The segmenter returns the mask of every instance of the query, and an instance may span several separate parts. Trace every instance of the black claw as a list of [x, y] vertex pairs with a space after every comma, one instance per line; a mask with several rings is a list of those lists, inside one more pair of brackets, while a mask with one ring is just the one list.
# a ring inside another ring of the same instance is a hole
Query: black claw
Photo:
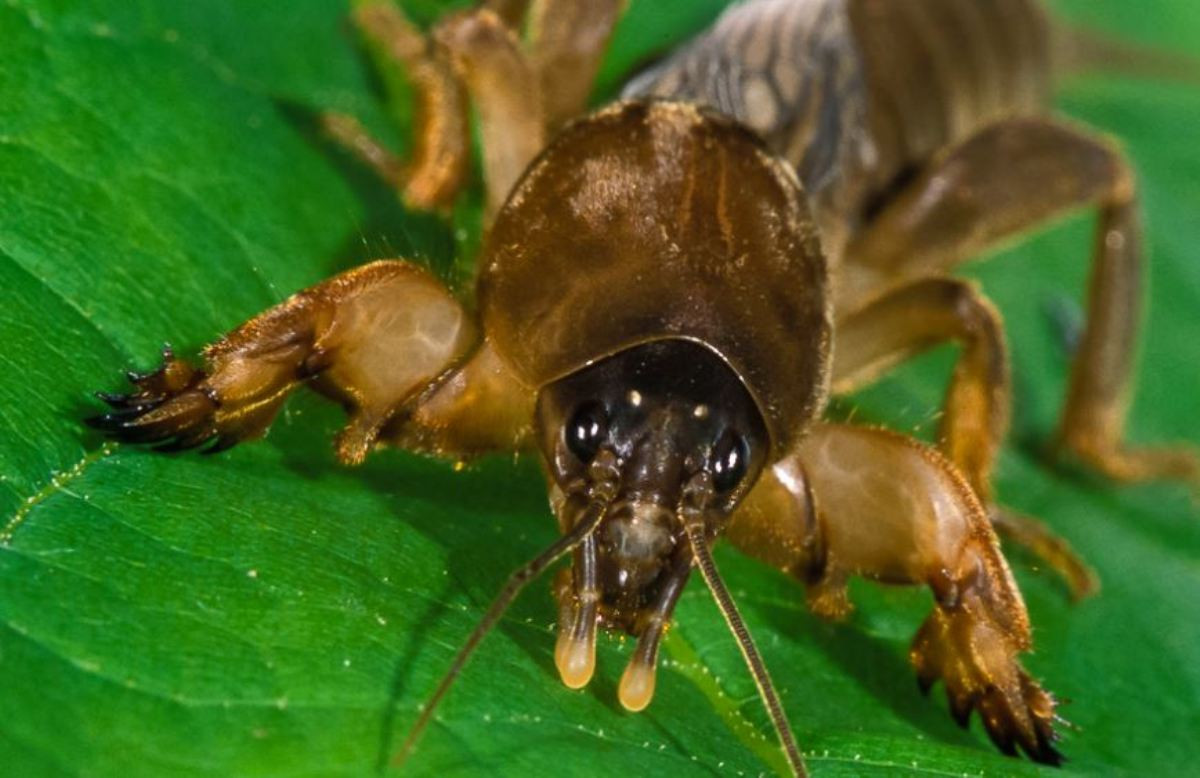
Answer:
[[142, 444], [160, 443], [184, 431], [177, 422], [169, 419], [145, 422], [142, 413], [132, 414], [110, 414], [105, 417], [108, 421], [105, 431], [123, 442]]
[[1066, 760], [1064, 756], [1052, 745], [1039, 736], [1039, 743], [1036, 749], [1028, 751], [1030, 758], [1037, 762], [1056, 767], [1060, 767]]
[[120, 432], [127, 428], [131, 420], [137, 417], [140, 414], [136, 412], [114, 412], [90, 417], [84, 420], [85, 424], [99, 430], [112, 433]]
[[110, 415], [102, 414], [83, 419], [84, 424], [94, 429], [106, 432], [110, 431], [112, 422]]
[[233, 447], [239, 442], [239, 438], [235, 435], [223, 434], [216, 438], [212, 445], [204, 449], [199, 453], [206, 456], [218, 454]]
[[95, 397], [113, 408], [122, 408], [127, 406], [131, 398], [131, 395], [114, 394], [98, 391], [94, 393]]
[[920, 692], [923, 696], [928, 696], [932, 687], [936, 680], [935, 678], [918, 675], [916, 679], [918, 688]]
[[[213, 411], [220, 405], [212, 389], [201, 385], [204, 374], [177, 360], [170, 344], [164, 344], [162, 351], [162, 365], [148, 372], [127, 371], [126, 377], [135, 387], [129, 394], [98, 392], [94, 395], [108, 406], [108, 412], [85, 419], [84, 423], [114, 439], [127, 443], [148, 445], [157, 451], [171, 453], [198, 447], [212, 439], [218, 432], [213, 421]], [[235, 433], [230, 440], [218, 439], [209, 452], [222, 450], [238, 442], [239, 437]], [[204, 403], [205, 396], [211, 408]]]
[[1026, 746], [1026, 751], [1034, 761], [1054, 766], [1060, 766], [1065, 761], [1065, 757], [1055, 748], [1054, 744], [1060, 737], [1049, 722], [1042, 721], [1035, 725], [1036, 742], [1032, 748]]
[[161, 396], [155, 397], [149, 397], [141, 395], [108, 395], [96, 392], [96, 396], [107, 404], [113, 409], [113, 413], [108, 415], [122, 415], [129, 416], [141, 414], [150, 411], [162, 404], [166, 398]]
[[949, 704], [950, 713], [958, 726], [964, 729], [968, 728], [974, 701], [971, 697], [965, 694], [961, 695], [955, 695], [947, 687], [947, 696]]
[[116, 409], [104, 416], [116, 422], [128, 424], [145, 415], [156, 408], [161, 404], [162, 400], [152, 400], [136, 404], [132, 404], [124, 408]]
[[985, 730], [996, 747], [1003, 753], [1008, 756], [1017, 756], [1018, 754], [1015, 742], [1011, 733], [1006, 729], [1002, 729], [1000, 725], [993, 726], [991, 723], [986, 723]]

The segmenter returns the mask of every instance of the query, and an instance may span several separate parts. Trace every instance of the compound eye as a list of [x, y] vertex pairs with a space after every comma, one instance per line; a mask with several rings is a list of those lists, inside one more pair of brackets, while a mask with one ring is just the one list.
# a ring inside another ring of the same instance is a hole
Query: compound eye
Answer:
[[590, 463], [596, 455], [608, 431], [608, 415], [603, 405], [598, 402], [590, 402], [580, 407], [575, 413], [565, 430], [566, 442], [570, 451], [583, 463]]
[[712, 457], [713, 484], [718, 492], [728, 492], [737, 486], [746, 474], [749, 457], [749, 448], [745, 438], [733, 431], [727, 429], [722, 433], [714, 447]]

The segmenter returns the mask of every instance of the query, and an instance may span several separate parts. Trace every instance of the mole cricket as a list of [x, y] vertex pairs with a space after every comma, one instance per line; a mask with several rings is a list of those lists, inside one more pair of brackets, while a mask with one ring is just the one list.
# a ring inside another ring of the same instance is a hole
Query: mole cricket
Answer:
[[[328, 133], [393, 185], [411, 208], [445, 210], [467, 180], [472, 104], [482, 133], [487, 229], [471, 302], [463, 303], [425, 270], [402, 259], [373, 262], [300, 292], [206, 347], [200, 369], [166, 351], [161, 369], [131, 376], [132, 393], [99, 395], [112, 410], [88, 421], [118, 439], [175, 451], [210, 443], [209, 452], [263, 435], [290, 392], [305, 385], [346, 407], [348, 422], [335, 441], [339, 460], [354, 465], [382, 444], [453, 458], [532, 448], [540, 453], [561, 538], [511, 577], [426, 704], [399, 755], [405, 759], [474, 650], [524, 585], [564, 555], [572, 558], [554, 586], [560, 614], [554, 660], [565, 685], [582, 688], [593, 676], [597, 629], [624, 631], [637, 639], [617, 692], [624, 708], [639, 712], [652, 701], [660, 641], [687, 579], [697, 568], [735, 636], [794, 773], [806, 770], [768, 671], [710, 555], [719, 538], [803, 581], [811, 611], [834, 620], [849, 613], [848, 576], [930, 587], [935, 604], [909, 654], [923, 691], [940, 679], [961, 725], [976, 711], [999, 750], [1058, 765], [1056, 700], [1018, 662], [1032, 644], [1027, 612], [998, 544], [997, 531], [1032, 549], [1081, 597], [1096, 586], [1088, 567], [1049, 529], [996, 505], [989, 475], [1009, 421], [1010, 381], [1002, 321], [980, 288], [950, 273], [989, 248], [1071, 211], [1093, 207], [1099, 214], [1084, 329], [1056, 439], [1058, 450], [1117, 480], [1196, 479], [1197, 458], [1181, 448], [1131, 449], [1123, 443], [1141, 298], [1142, 253], [1134, 176], [1114, 142], [1050, 115], [1050, 93], [1073, 39], [1031, 0], [751, 0], [732, 7], [707, 31], [627, 82], [620, 100], [588, 114], [585, 101], [623, 3], [608, 0], [494, 0], [445, 18], [425, 35], [388, 2], [357, 3], [352, 18], [375, 57], [408, 73], [417, 102], [414, 152], [402, 162], [348, 116], [325, 116]], [[822, 420], [828, 396], [864, 386], [909, 357], [943, 341], [962, 346], [946, 395], [936, 449], [890, 431]]]

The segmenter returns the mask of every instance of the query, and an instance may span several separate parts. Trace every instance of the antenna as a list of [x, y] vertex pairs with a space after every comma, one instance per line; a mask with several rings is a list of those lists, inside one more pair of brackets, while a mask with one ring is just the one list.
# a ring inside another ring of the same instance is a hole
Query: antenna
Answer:
[[421, 713], [393, 761], [394, 766], [402, 766], [431, 720], [436, 709], [481, 642], [526, 585], [562, 556], [571, 551], [598, 527], [608, 511], [612, 498], [610, 490], [598, 490], [599, 494], [581, 510], [573, 528], [531, 561], [514, 572], [457, 654], [450, 667], [431, 696], [427, 700]]
[[701, 573], [738, 644], [745, 661], [753, 677], [791, 768], [796, 778], [808, 778], [806, 768], [785, 713], [777, 695], [766, 667], [733, 599], [722, 581], [710, 551], [705, 541], [703, 524], [697, 522], [683, 521], [685, 530]]

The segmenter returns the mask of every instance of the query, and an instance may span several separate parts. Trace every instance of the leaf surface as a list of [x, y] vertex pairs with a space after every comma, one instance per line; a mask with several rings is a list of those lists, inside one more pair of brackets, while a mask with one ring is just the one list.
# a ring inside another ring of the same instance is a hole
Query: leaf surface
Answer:
[[[465, 471], [398, 452], [381, 452], [358, 470], [337, 467], [328, 442], [340, 413], [298, 396], [266, 441], [213, 458], [163, 456], [103, 443], [81, 426], [91, 389], [114, 389], [119, 369], [150, 367], [162, 340], [189, 352], [288, 293], [368, 258], [402, 255], [422, 259], [449, 278], [462, 237], [435, 219], [403, 212], [392, 195], [330, 148], [312, 128], [317, 110], [348, 110], [395, 140], [340, 4], [313, 0], [272, 3], [152, 0], [11, 0], [0, 5], [0, 531], [0, 762], [22, 776], [354, 776], [378, 773], [452, 655], [509, 572], [552, 540], [555, 533], [534, 461], [488, 458]], [[1184, 489], [1172, 485], [1122, 488], [1042, 466], [1040, 452], [1055, 421], [1068, 369], [1061, 331], [1047, 311], [1075, 311], [1086, 276], [1091, 220], [1085, 215], [972, 268], [1006, 315], [1017, 383], [1014, 431], [997, 478], [1004, 502], [1045, 519], [1083, 552], [1104, 578], [1101, 596], [1077, 606], [1020, 551], [1010, 555], [1034, 620], [1038, 650], [1027, 665], [1069, 704], [1066, 773], [1177, 773], [1200, 758], [1200, 511]], [[554, 610], [544, 582], [531, 587], [469, 666], [410, 765], [412, 774], [757, 774], [781, 766], [773, 736], [737, 652], [706, 593], [694, 581], [680, 603], [654, 705], [636, 717], [619, 711], [615, 687], [631, 645], [602, 639], [599, 676], [584, 693], [569, 692], [556, 681], [552, 660]], [[943, 700], [919, 697], [906, 658], [908, 641], [930, 604], [925, 592], [855, 585], [856, 614], [847, 625], [827, 625], [806, 614], [800, 585], [726, 549], [718, 556], [777, 681], [814, 774], [1035, 774], [1044, 769], [997, 755], [975, 724], [967, 733], [953, 725]], [[1200, 159], [1193, 144], [1200, 94], [1184, 85], [1095, 78], [1076, 81], [1063, 94], [1064, 111], [1124, 139], [1138, 167], [1149, 220], [1152, 294], [1131, 434], [1136, 440], [1200, 439], [1196, 397], [1200, 396]], [[600, 83], [610, 93], [629, 70], [712, 20], [720, 0], [637, 0], [622, 25]], [[928, 436], [954, 354], [943, 349], [851, 400], [860, 416]], [[1071, 15], [1148, 44], [1200, 51], [1200, 16], [1192, 3], [1062, 2]], [[439, 2], [413, 5], [422, 19], [436, 17]]]

